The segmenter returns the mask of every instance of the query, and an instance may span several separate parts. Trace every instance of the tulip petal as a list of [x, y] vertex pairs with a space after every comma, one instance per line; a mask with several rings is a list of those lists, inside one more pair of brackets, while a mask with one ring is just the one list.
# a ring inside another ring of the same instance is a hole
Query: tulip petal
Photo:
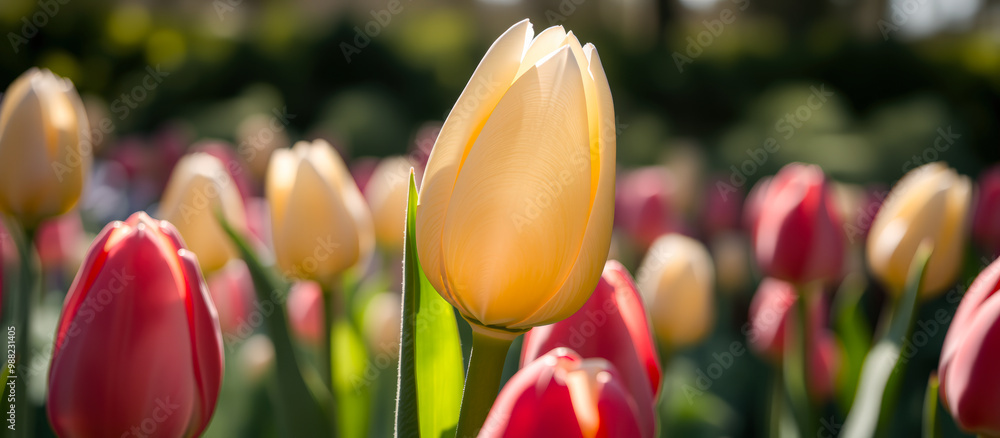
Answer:
[[416, 222], [417, 236], [437, 236], [433, 238], [423, 237], [418, 243], [418, 256], [429, 280], [440, 293], [447, 295], [448, 291], [445, 285], [441, 243], [444, 221], [460, 169], [473, 141], [500, 100], [510, 87], [520, 66], [520, 62], [533, 34], [531, 23], [527, 19], [515, 24], [496, 40], [487, 52], [460, 96], [441, 129], [431, 153], [421, 182]]
[[[606, 262], [609, 249], [614, 218], [614, 208], [616, 152], [616, 130], [614, 108], [609, 84], [596, 49], [592, 44], [588, 43], [582, 50], [589, 61], [588, 74], [584, 74], [584, 84], [591, 83], [596, 102], [591, 102], [588, 93], [588, 122], [592, 129], [596, 123], [597, 130], [590, 129], [589, 151], [591, 198], [588, 221], [582, 244], [570, 274], [556, 293], [552, 294], [538, 310], [529, 317], [518, 321], [526, 326], [548, 324], [559, 320], [573, 313], [587, 301], [589, 294], [580, 292], [593, 290], [600, 276], [601, 268]], [[567, 37], [576, 40], [571, 31]], [[597, 109], [596, 115], [592, 112], [593, 108]]]
[[[534, 312], [542, 304], [553, 298], [556, 302], [549, 311], [562, 314], [562, 302], [575, 297], [574, 311], [590, 296], [585, 293], [552, 297], [571, 273], [582, 244], [588, 217], [580, 215], [590, 210], [590, 167], [588, 149], [586, 102], [580, 70], [569, 48], [564, 47], [523, 75], [506, 93], [483, 128], [459, 174], [444, 223], [443, 239], [444, 261], [452, 292], [472, 316], [484, 324], [509, 326]], [[594, 271], [592, 288], [600, 272], [599, 264]]]
[[215, 409], [221, 387], [223, 372], [223, 357], [221, 332], [216, 308], [208, 295], [207, 286], [201, 274], [196, 256], [188, 250], [181, 249], [176, 253], [181, 265], [183, 277], [186, 283], [181, 290], [189, 325], [189, 337], [191, 344], [192, 365], [195, 387], [197, 393], [187, 436], [200, 436], [208, 424]]

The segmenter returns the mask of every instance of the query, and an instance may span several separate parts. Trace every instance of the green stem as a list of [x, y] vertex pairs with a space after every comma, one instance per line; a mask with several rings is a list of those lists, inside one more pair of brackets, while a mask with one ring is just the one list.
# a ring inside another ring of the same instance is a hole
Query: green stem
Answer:
[[468, 438], [476, 436], [483, 425], [498, 393], [504, 364], [507, 353], [515, 336], [489, 331], [472, 323], [473, 331], [473, 344], [463, 395], [456, 436], [458, 438]]
[[[21, 238], [14, 238], [19, 258], [19, 269], [18, 284], [20, 289], [18, 293], [6, 293], [3, 297], [3, 328], [5, 332], [13, 327], [14, 343], [13, 347], [16, 355], [14, 374], [8, 377], [19, 381], [16, 387], [15, 408], [17, 419], [17, 427], [11, 436], [24, 437], [31, 436], [32, 417], [33, 407], [30, 402], [28, 394], [31, 354], [29, 341], [30, 335], [32, 302], [37, 298], [39, 270], [34, 252], [35, 228], [25, 228]], [[18, 227], [8, 227], [13, 238]]]
[[793, 341], [790, 345], [791, 349], [786, 351], [783, 372], [788, 401], [794, 413], [800, 436], [805, 437], [811, 436], [814, 430], [813, 423], [812, 400], [809, 395], [809, 358], [811, 334], [808, 320], [811, 294], [805, 287], [799, 287], [795, 310], [792, 315], [796, 325], [791, 337]]

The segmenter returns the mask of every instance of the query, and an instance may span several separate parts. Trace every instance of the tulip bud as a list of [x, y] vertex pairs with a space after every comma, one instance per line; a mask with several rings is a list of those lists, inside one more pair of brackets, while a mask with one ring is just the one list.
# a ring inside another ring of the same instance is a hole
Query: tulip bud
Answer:
[[758, 263], [767, 275], [795, 283], [804, 283], [819, 280], [833, 280], [841, 275], [845, 248], [841, 220], [824, 174], [818, 166], [793, 163], [783, 167], [768, 185], [762, 200], [763, 204], [757, 219], [753, 242]]
[[109, 224], [94, 241], [81, 268], [68, 293], [57, 328], [48, 381], [48, 417], [57, 435], [63, 437], [120, 436], [131, 431], [162, 436], [198, 436], [206, 427], [214, 411], [221, 384], [223, 371], [222, 337], [216, 312], [199, 269], [195, 255], [184, 248], [180, 235], [169, 222], [153, 220], [140, 211], [126, 221]]
[[317, 140], [312, 143], [299, 142], [291, 149], [276, 150], [272, 156], [266, 184], [266, 195], [271, 207], [273, 239], [277, 263], [285, 273], [294, 278], [315, 280], [327, 284], [346, 269], [367, 261], [374, 244], [371, 217], [367, 205], [340, 157], [325, 140]]
[[230, 260], [237, 256], [236, 249], [218, 221], [217, 214], [221, 213], [236, 230], [246, 230], [245, 208], [235, 184], [221, 161], [214, 156], [204, 153], [193, 153], [182, 158], [174, 168], [160, 204], [158, 216], [174, 225], [181, 234], [191, 251], [198, 256], [202, 270], [209, 273], [221, 268]]
[[[748, 343], [753, 350], [773, 363], [780, 366], [784, 358], [786, 346], [787, 327], [795, 327], [791, 320], [798, 294], [793, 284], [773, 278], [764, 278], [751, 302], [749, 313], [749, 330], [747, 334]], [[810, 326], [811, 340], [808, 344], [811, 348], [809, 356], [810, 366], [809, 378], [810, 394], [821, 400], [826, 399], [832, 392], [837, 363], [837, 346], [835, 338], [824, 326], [827, 308], [823, 299], [816, 299], [812, 301], [807, 322]], [[820, 291], [810, 291], [818, 296]]]
[[677, 231], [678, 227], [671, 198], [675, 195], [674, 183], [670, 173], [666, 168], [654, 166], [635, 170], [622, 177], [617, 193], [615, 223], [643, 249], [647, 248], [655, 239], [664, 234]]
[[287, 304], [287, 309], [289, 324], [294, 334], [303, 341], [310, 344], [320, 344], [323, 338], [324, 313], [322, 291], [317, 283], [310, 281], [298, 281], [290, 288]]
[[526, 19], [509, 28], [489, 49], [445, 122], [435, 144], [423, 177], [416, 216], [416, 239], [418, 258], [431, 284], [472, 323], [515, 332], [563, 320], [585, 304], [598, 281], [608, 253], [613, 217], [615, 158], [615, 124], [610, 89], [594, 45], [581, 46], [576, 37], [559, 26], [548, 28], [532, 39], [532, 26]]
[[961, 428], [967, 432], [985, 437], [1000, 436], [1000, 376], [995, 372], [1000, 350], [1000, 293], [1000, 259], [990, 264], [974, 281], [962, 299], [949, 327], [943, 344], [938, 371], [940, 382], [939, 390], [943, 404]]
[[867, 244], [867, 256], [869, 268], [885, 285], [890, 293], [899, 295], [903, 292], [910, 266], [920, 243], [927, 238], [933, 245], [933, 251], [927, 265], [920, 295], [924, 299], [932, 297], [943, 291], [954, 283], [961, 267], [968, 230], [967, 218], [971, 202], [972, 188], [968, 178], [960, 175], [942, 163], [936, 162], [924, 165], [910, 171], [895, 185], [879, 210], [870, 229]]
[[404, 229], [406, 225], [406, 212], [409, 189], [409, 174], [413, 165], [406, 157], [390, 157], [380, 161], [366, 187], [364, 193], [372, 212], [376, 241], [383, 250], [398, 256], [402, 254], [403, 248]]
[[602, 358], [608, 360], [620, 371], [631, 396], [642, 406], [650, 408], [639, 411], [643, 436], [649, 437], [654, 434], [656, 416], [654, 409], [656, 395], [659, 391], [661, 372], [658, 355], [641, 298], [628, 271], [618, 261], [609, 261], [593, 294], [580, 310], [565, 320], [549, 325], [536, 327], [525, 334], [522, 350], [521, 367], [525, 366], [544, 354], [558, 347], [569, 347], [585, 358]]
[[221, 330], [226, 334], [236, 333], [242, 323], [246, 322], [253, 305], [255, 297], [254, 286], [249, 269], [244, 261], [239, 259], [233, 259], [222, 268], [209, 276], [207, 280], [208, 289], [218, 312]]
[[659, 339], [674, 347], [681, 347], [696, 343], [708, 335], [714, 323], [714, 265], [706, 249], [699, 241], [677, 234], [671, 234], [661, 237], [654, 242], [640, 266], [637, 283], [650, 313], [654, 331]]
[[89, 172], [92, 152], [89, 125], [83, 104], [72, 83], [45, 70], [32, 68], [16, 79], [8, 88], [0, 105], [0, 210], [12, 216], [27, 227], [37, 226], [40, 221], [68, 212], [78, 201]]
[[[588, 437], [641, 437], [639, 407], [629, 394], [620, 374], [610, 362], [600, 358], [584, 359], [570, 349], [558, 348], [528, 364], [514, 375], [500, 392], [479, 434], [479, 438]], [[649, 405], [641, 409], [652, 409]]]
[[996, 165], [984, 172], [980, 177], [976, 194], [975, 211], [972, 228], [973, 241], [986, 251], [993, 255], [1000, 253], [1000, 229], [997, 225], [1000, 221], [1000, 165]]

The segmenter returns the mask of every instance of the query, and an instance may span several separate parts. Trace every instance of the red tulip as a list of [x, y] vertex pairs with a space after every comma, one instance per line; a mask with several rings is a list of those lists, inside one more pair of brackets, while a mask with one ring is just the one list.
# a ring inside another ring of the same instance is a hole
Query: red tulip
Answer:
[[655, 399], [660, 387], [661, 369], [655, 344], [641, 297], [628, 271], [618, 261], [608, 261], [595, 291], [581, 309], [568, 318], [554, 324], [534, 328], [525, 334], [522, 350], [521, 367], [525, 366], [544, 354], [558, 347], [568, 347], [584, 358], [602, 358], [611, 362], [621, 373], [630, 393], [636, 401], [643, 424], [643, 436], [653, 436], [655, 425]]
[[[744, 331], [753, 350], [775, 364], [782, 364], [786, 347], [786, 327], [792, 324], [791, 317], [798, 296], [792, 284], [772, 278], [764, 278], [751, 302], [748, 326]], [[815, 299], [810, 309], [808, 321], [812, 335], [809, 345], [811, 349], [809, 357], [811, 371], [809, 385], [812, 390], [811, 394], [823, 400], [831, 393], [838, 359], [836, 340], [824, 325], [826, 306], [822, 299]], [[812, 291], [808, 293], [819, 293], [819, 291]]]
[[995, 226], [1000, 220], [1000, 164], [990, 168], [981, 175], [978, 185], [979, 189], [976, 194], [975, 211], [972, 229], [974, 240], [984, 249], [994, 254], [1000, 253], [1000, 227]]
[[173, 225], [138, 212], [125, 221], [109, 224], [94, 241], [67, 296], [57, 329], [48, 382], [48, 417], [57, 435], [64, 437], [115, 437], [131, 435], [180, 436], [197, 436], [205, 429], [214, 411], [223, 375], [222, 337], [217, 316], [193, 253], [187, 251]]
[[678, 226], [671, 201], [673, 184], [669, 170], [661, 167], [647, 167], [635, 170], [622, 177], [619, 182], [616, 198], [616, 206], [615, 223], [629, 234], [634, 241], [644, 248], [649, 246], [659, 236], [677, 230]]
[[1000, 286], [1000, 259], [992, 263], [977, 277], [960, 303], [946, 335], [939, 364], [940, 392], [943, 403], [961, 428], [969, 432], [982, 436], [1000, 437], [1000, 375], [995, 371], [1000, 357], [1000, 294], [996, 294]]
[[521, 438], [576, 437], [585, 438], [640, 437], [640, 418], [636, 406], [619, 373], [610, 362], [600, 358], [584, 359], [570, 349], [558, 348], [527, 365], [515, 374], [500, 392], [479, 434], [479, 438]]
[[292, 331], [299, 339], [311, 344], [318, 344], [322, 341], [324, 319], [322, 291], [318, 283], [310, 281], [299, 281], [294, 284], [290, 290], [287, 304], [289, 321]]
[[824, 174], [818, 166], [793, 163], [784, 167], [769, 183], [763, 196], [763, 203], [755, 224], [754, 245], [758, 263], [767, 275], [795, 283], [834, 279], [840, 277], [844, 255], [844, 240], [842, 223]]

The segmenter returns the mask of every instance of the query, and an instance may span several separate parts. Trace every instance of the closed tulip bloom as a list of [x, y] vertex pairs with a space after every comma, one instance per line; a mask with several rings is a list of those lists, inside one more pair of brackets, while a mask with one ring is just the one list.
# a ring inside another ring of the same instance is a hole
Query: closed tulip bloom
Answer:
[[609, 250], [613, 218], [615, 171], [615, 124], [610, 89], [594, 45], [581, 46], [576, 37], [559, 26], [548, 28], [533, 38], [532, 26], [526, 19], [509, 28], [489, 49], [442, 127], [425, 170], [416, 215], [416, 240], [419, 260], [431, 284], [474, 325], [516, 332], [562, 320], [585, 304], [598, 281]]
[[524, 367], [542, 355], [558, 347], [568, 347], [584, 358], [603, 358], [612, 363], [621, 373], [630, 394], [642, 408], [638, 412], [644, 437], [653, 437], [655, 426], [655, 399], [660, 387], [661, 370], [657, 352], [641, 297], [628, 271], [618, 261], [609, 261], [593, 294], [584, 306], [572, 316], [555, 324], [537, 327], [525, 334], [520, 365]]
[[48, 380], [47, 411], [54, 430], [59, 437], [117, 437], [127, 433], [163, 436], [199, 436], [207, 425], [214, 411], [223, 375], [222, 337], [215, 308], [209, 296], [194, 254], [185, 249], [179, 233], [168, 222], [155, 220], [140, 211], [126, 221], [109, 224], [94, 241], [81, 268], [68, 293], [57, 328]]
[[708, 335], [714, 323], [714, 266], [707, 250], [701, 243], [691, 238], [677, 234], [670, 234], [661, 237], [654, 242], [640, 266], [638, 278], [638, 285], [649, 311], [656, 336], [672, 347], [680, 347], [696, 343]]
[[89, 171], [92, 148], [88, 121], [83, 104], [72, 83], [45, 70], [32, 68], [16, 79], [8, 88], [0, 105], [0, 210], [15, 218], [27, 227], [34, 227], [42, 220], [65, 213], [73, 207], [79, 199]]
[[933, 251], [927, 265], [920, 295], [924, 299], [937, 295], [955, 282], [961, 268], [968, 231], [968, 218], [972, 193], [972, 186], [970, 180], [939, 162], [927, 164], [910, 171], [893, 187], [876, 216], [869, 232], [867, 244], [867, 255], [868, 265], [873, 274], [883, 282], [889, 292], [897, 295], [902, 293], [910, 266], [920, 243], [926, 239], [933, 243]]
[[1000, 165], [995, 165], [981, 175], [977, 185], [975, 208], [972, 229], [973, 241], [986, 251], [994, 255], [1000, 254], [1000, 229], [997, 225], [1000, 221]]
[[643, 249], [648, 248], [661, 235], [676, 231], [679, 227], [672, 198], [675, 196], [674, 181], [669, 169], [658, 166], [652, 166], [632, 171], [622, 177], [617, 191], [615, 220], [617, 225], [636, 243]]
[[299, 281], [292, 285], [289, 292], [287, 310], [290, 328], [297, 338], [309, 344], [320, 344], [323, 338], [323, 327], [324, 315], [322, 290], [319, 284], [311, 281]]
[[272, 233], [276, 259], [280, 268], [293, 278], [308, 279], [328, 283], [345, 270], [367, 260], [374, 245], [371, 216], [363, 197], [341, 159], [330, 144], [323, 140], [311, 142], [297, 142], [292, 149], [277, 150], [273, 153], [266, 183], [266, 195], [271, 207]]
[[236, 230], [246, 230], [246, 215], [243, 202], [236, 186], [226, 169], [225, 164], [216, 157], [205, 153], [193, 153], [182, 158], [175, 167], [170, 178], [159, 207], [158, 216], [174, 225], [186, 242], [188, 248], [198, 256], [202, 270], [208, 273], [218, 270], [237, 255], [236, 249], [216, 217], [220, 213]]
[[367, 184], [364, 193], [371, 209], [374, 226], [376, 241], [381, 248], [391, 254], [402, 255], [407, 202], [409, 190], [409, 174], [414, 165], [405, 157], [389, 157], [379, 162]]
[[986, 437], [1000, 437], [1000, 375], [995, 371], [1000, 357], [1000, 294], [996, 294], [1000, 286], [1000, 259], [992, 263], [978, 276], [964, 296], [949, 327], [943, 344], [938, 371], [940, 382], [940, 394], [944, 405], [961, 428], [970, 433]]
[[763, 196], [754, 234], [754, 245], [757, 262], [767, 275], [798, 284], [819, 280], [834, 280], [841, 275], [845, 249], [842, 221], [825, 175], [818, 166], [793, 163], [782, 168], [769, 183]]
[[[751, 302], [749, 312], [749, 329], [746, 333], [748, 342], [752, 350], [777, 365], [781, 364], [784, 358], [788, 335], [786, 331], [788, 327], [796, 327], [791, 320], [798, 294], [793, 284], [773, 278], [765, 278], [761, 283]], [[838, 360], [836, 340], [831, 332], [824, 327], [827, 308], [822, 298], [811, 301], [810, 313], [807, 321], [810, 325], [811, 340], [808, 344], [811, 348], [809, 357], [811, 370], [809, 374], [811, 395], [823, 400], [831, 394]]]
[[570, 349], [558, 348], [528, 364], [514, 375], [500, 392], [480, 433], [478, 438], [546, 438], [551, 437], [582, 438], [641, 437], [640, 418], [636, 402], [629, 394], [620, 374], [610, 362], [600, 358], [584, 359]]

